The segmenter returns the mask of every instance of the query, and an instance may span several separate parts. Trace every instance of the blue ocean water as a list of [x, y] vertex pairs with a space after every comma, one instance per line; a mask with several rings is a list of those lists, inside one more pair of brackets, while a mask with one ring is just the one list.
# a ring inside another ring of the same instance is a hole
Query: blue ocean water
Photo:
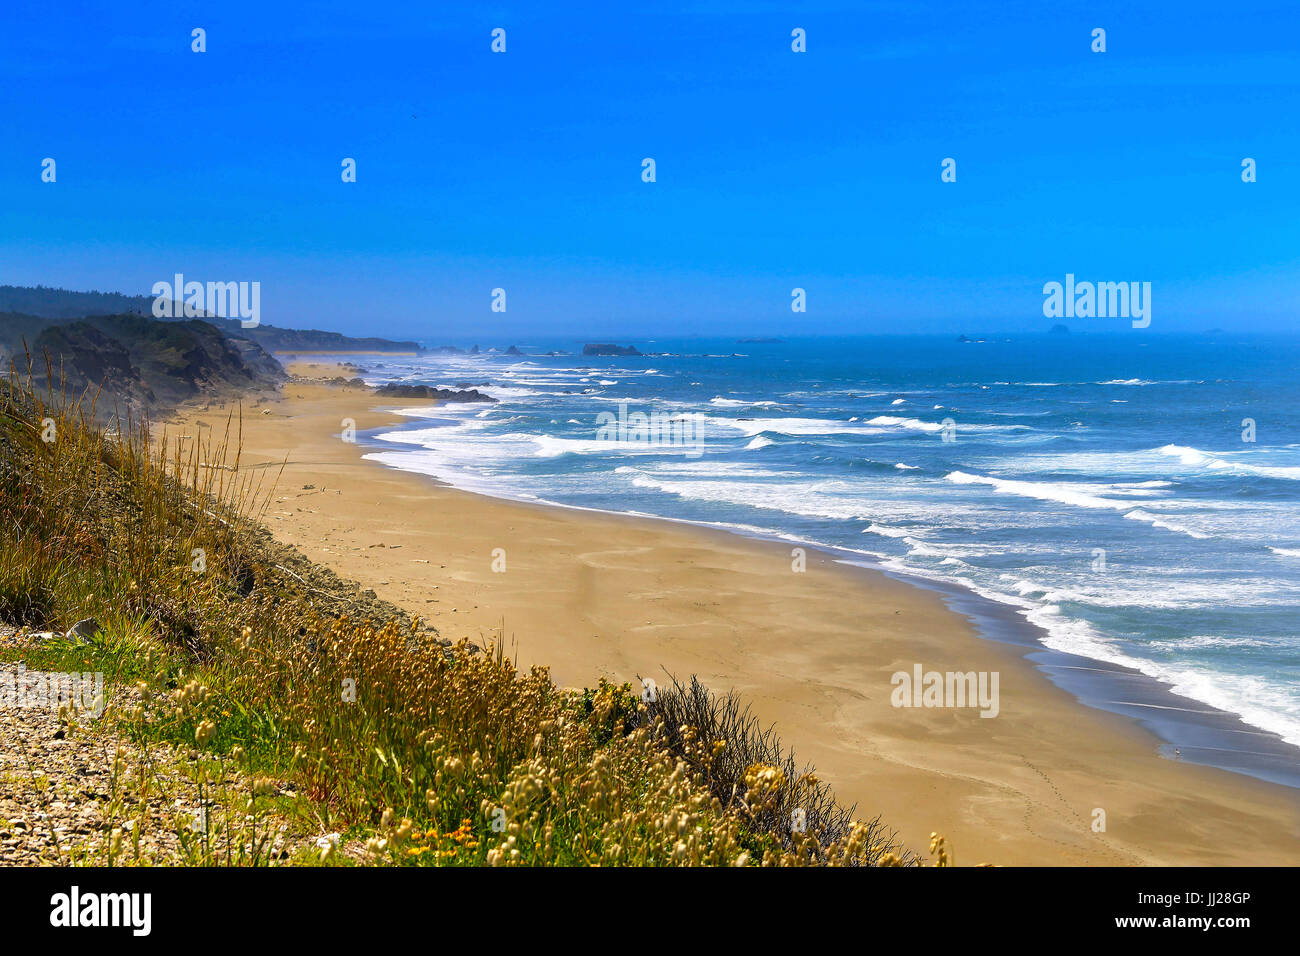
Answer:
[[[1045, 630], [1048, 647], [1135, 668], [1170, 685], [1176, 694], [1220, 708], [1300, 746], [1300, 338], [1223, 333], [1164, 335], [1135, 330], [1123, 335], [990, 336], [982, 340], [905, 336], [742, 343], [735, 340], [637, 341], [647, 357], [456, 355], [399, 359], [359, 356], [367, 381], [481, 386], [499, 404], [452, 404], [425, 411], [408, 410], [409, 424], [367, 435], [373, 459], [492, 495], [705, 522], [831, 546], [911, 574], [957, 583], [1014, 608]], [[658, 442], [644, 440], [640, 414], [663, 428]], [[576, 347], [571, 343], [520, 344], [526, 353]]]

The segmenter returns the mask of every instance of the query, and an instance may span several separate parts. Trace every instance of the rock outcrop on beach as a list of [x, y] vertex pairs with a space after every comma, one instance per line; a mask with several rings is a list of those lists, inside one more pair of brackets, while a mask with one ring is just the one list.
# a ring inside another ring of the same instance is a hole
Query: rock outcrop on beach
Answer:
[[88, 317], [75, 321], [43, 322], [39, 317], [24, 316], [6, 331], [41, 329], [34, 338], [6, 342], [21, 367], [30, 353], [34, 375], [44, 379], [47, 355], [55, 388], [73, 395], [101, 393], [95, 410], [100, 417], [121, 413], [142, 413], [147, 409], [164, 412], [189, 399], [227, 397], [244, 391], [274, 388], [287, 378], [282, 366], [254, 342], [227, 337], [220, 329], [202, 320], [166, 322], [131, 313]]
[[621, 346], [614, 344], [587, 344], [583, 346], [582, 356], [640, 356], [643, 354], [633, 346]]
[[139, 367], [132, 362], [129, 350], [125, 345], [86, 323], [48, 327], [29, 343], [33, 366], [38, 378], [43, 376], [45, 356], [49, 356], [55, 387], [76, 394], [88, 390], [95, 391], [102, 387], [104, 396], [96, 406], [103, 409], [112, 404], [120, 404], [124, 410], [141, 408], [156, 401], [154, 392], [145, 381]]
[[416, 385], [388, 383], [375, 389], [377, 396], [399, 398], [414, 398], [435, 399], [446, 402], [496, 402], [497, 400], [474, 389], [442, 389], [425, 385]]

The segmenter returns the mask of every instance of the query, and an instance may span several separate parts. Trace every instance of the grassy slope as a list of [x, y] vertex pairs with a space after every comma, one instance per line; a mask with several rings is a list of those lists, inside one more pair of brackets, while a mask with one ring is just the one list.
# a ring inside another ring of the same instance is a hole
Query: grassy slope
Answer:
[[[237, 437], [163, 460], [142, 431], [106, 440], [77, 409], [44, 405], [28, 387], [0, 384], [0, 621], [60, 631], [81, 617], [97, 618], [104, 630], [88, 645], [54, 640], [21, 652], [30, 668], [104, 672], [109, 685], [140, 684], [144, 693], [102, 719], [100, 726], [145, 747], [174, 746], [208, 788], [212, 821], [182, 835], [191, 862], [265, 863], [265, 822], [274, 816], [302, 834], [340, 833], [343, 849], [324, 853], [326, 863], [358, 861], [410, 865], [549, 864], [892, 864], [911, 861], [878, 822], [856, 823], [817, 780], [731, 700], [718, 700], [696, 685], [670, 688], [649, 704], [608, 683], [578, 695], [556, 689], [543, 668], [522, 675], [496, 651], [441, 644], [435, 633], [388, 607], [357, 599], [358, 590], [274, 543], [254, 519], [265, 492], [238, 470]], [[224, 460], [229, 467], [201, 469], [196, 462]], [[291, 862], [322, 863], [315, 851]]]

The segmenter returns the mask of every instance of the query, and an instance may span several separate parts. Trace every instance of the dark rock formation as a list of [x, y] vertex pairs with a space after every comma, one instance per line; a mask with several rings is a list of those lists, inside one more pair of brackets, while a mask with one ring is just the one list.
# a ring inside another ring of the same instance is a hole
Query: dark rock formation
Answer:
[[425, 385], [416, 385], [388, 383], [376, 389], [376, 394], [382, 397], [435, 399], [446, 402], [495, 402], [495, 399], [473, 389], [463, 390], [441, 389]]
[[615, 344], [587, 344], [583, 346], [582, 355], [587, 356], [639, 356], [643, 354], [633, 346], [622, 347]]
[[73, 394], [102, 387], [109, 399], [96, 411], [103, 416], [117, 411], [170, 408], [183, 401], [199, 397], [224, 398], [251, 389], [272, 388], [288, 378], [281, 365], [254, 342], [227, 337], [220, 329], [203, 320], [162, 321], [135, 314], [88, 317], [78, 321], [50, 325], [32, 342], [31, 353], [42, 365], [48, 353], [57, 378], [61, 370], [67, 390]]

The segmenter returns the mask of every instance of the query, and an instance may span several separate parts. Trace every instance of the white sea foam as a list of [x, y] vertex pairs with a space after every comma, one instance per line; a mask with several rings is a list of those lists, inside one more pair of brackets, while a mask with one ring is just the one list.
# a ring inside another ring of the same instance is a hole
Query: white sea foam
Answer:
[[824, 419], [791, 417], [785, 418], [725, 419], [713, 418], [708, 421], [722, 427], [734, 428], [749, 436], [759, 435], [764, 432], [794, 436], [804, 436], [846, 434], [859, 434], [874, 435], [883, 434], [883, 429], [869, 427], [856, 423]]
[[1167, 519], [1150, 513], [1142, 509], [1135, 509], [1123, 516], [1128, 519], [1148, 522], [1154, 527], [1184, 534], [1197, 539], [1204, 539], [1212, 537], [1205, 533], [1171, 522]]
[[1218, 636], [1210, 635], [1196, 635], [1187, 637], [1167, 640], [1152, 641], [1148, 646], [1158, 649], [1180, 651], [1192, 649], [1223, 648], [1276, 647], [1278, 642], [1255, 638]]
[[[1134, 502], [1105, 497], [1094, 492], [1104, 489], [1115, 491], [1117, 486], [1058, 482], [1035, 482], [1012, 479], [1003, 479], [954, 471], [945, 476], [946, 480], [958, 484], [981, 484], [990, 486], [1001, 493], [1060, 503], [1083, 508], [1125, 511], [1124, 517], [1133, 520], [1145, 521], [1155, 527], [1199, 538], [1210, 537], [1206, 533], [1169, 521], [1167, 517], [1132, 507]], [[1130, 493], [1140, 493], [1143, 489], [1129, 488]]]
[[1000, 382], [995, 384], [1017, 387], [1068, 387], [1091, 386], [1140, 386], [1182, 384], [1202, 384], [1192, 380], [1149, 380], [1134, 378], [1127, 379], [1114, 379], [1105, 381], [1083, 382], [1026, 382], [1014, 383]]
[[[1057, 566], [1026, 568], [1017, 574], [1003, 573], [997, 577], [1018, 594], [1055, 605], [1076, 604], [1089, 607], [1137, 610], [1214, 610], [1223, 608], [1225, 592], [1232, 595], [1233, 607], [1278, 608], [1290, 606], [1300, 600], [1300, 588], [1293, 584], [1275, 580], [1263, 580], [1241, 575], [1202, 580], [1158, 573], [1157, 569], [1124, 563], [1135, 557], [1122, 552], [1112, 556], [1106, 572], [1079, 571], [1071, 575], [1068, 570]], [[1053, 585], [1024, 575], [1024, 571], [1039, 573], [1056, 581]], [[1090, 567], [1089, 558], [1080, 558], [1079, 568]]]
[[649, 461], [616, 466], [612, 473], [633, 476], [652, 476], [659, 478], [685, 476], [719, 478], [749, 478], [767, 480], [785, 479], [796, 482], [804, 477], [801, 473], [774, 469], [752, 463], [751, 459], [740, 461], [729, 461], [719, 460], [715, 457], [704, 457], [698, 460]]
[[863, 529], [862, 533], [871, 533], [891, 538], [905, 538], [914, 532], [909, 530], [889, 527], [872, 522], [867, 528]]
[[1300, 466], [1276, 466], [1252, 464], [1227, 458], [1228, 453], [1208, 453], [1192, 447], [1170, 444], [1161, 447], [1155, 450], [1162, 455], [1178, 458], [1181, 464], [1191, 467], [1196, 467], [1225, 472], [1240, 476], [1259, 476], [1283, 479], [1300, 480]]
[[921, 431], [931, 433], [942, 431], [944, 424], [927, 422], [913, 418], [903, 418], [892, 416], [880, 415], [867, 420], [867, 425]]
[[945, 559], [953, 556], [951, 547], [944, 545], [937, 545], [909, 535], [901, 539], [909, 548], [909, 556], [941, 558]]
[[635, 486], [671, 494], [685, 499], [741, 505], [806, 517], [851, 520], [860, 520], [862, 515], [861, 504], [817, 489], [818, 483], [760, 482], [744, 482], [732, 480], [665, 480], [650, 474], [643, 474], [632, 479]]
[[[540, 437], [532, 433], [552, 415], [578, 426], [582, 400], [664, 406], [660, 398], [619, 398], [601, 391], [561, 396], [554, 390], [618, 384], [613, 370], [572, 369], [557, 374], [524, 364], [507, 369], [468, 363], [443, 365], [435, 377], [471, 381], [491, 377], [498, 389], [541, 390], [549, 402], [539, 423], [491, 405], [408, 409], [418, 427], [408, 433], [392, 428], [381, 437], [413, 449], [368, 455], [400, 468], [433, 474], [458, 486], [507, 497], [601, 495], [628, 511], [673, 513], [670, 496], [697, 502], [690, 512], [738, 517], [751, 507], [796, 517], [760, 522], [787, 527], [759, 531], [798, 541], [787, 530], [835, 520], [877, 538], [854, 538], [891, 553], [858, 550], [897, 571], [960, 584], [1015, 608], [1046, 629], [1048, 646], [1130, 666], [1169, 682], [1177, 693], [1227, 709], [1300, 744], [1300, 701], [1267, 670], [1249, 678], [1214, 665], [1270, 646], [1266, 637], [1200, 634], [1144, 644], [1144, 622], [1178, 621], [1159, 612], [1215, 612], [1249, 606], [1271, 615], [1300, 603], [1300, 593], [1287, 579], [1287, 563], [1300, 556], [1289, 502], [1207, 495], [1195, 478], [1210, 475], [1300, 478], [1295, 456], [1276, 446], [1215, 453], [1177, 444], [1139, 451], [1018, 452], [1011, 441], [1054, 437], [1048, 429], [1024, 431], [1026, 426], [958, 425], [958, 431], [1002, 432], [1003, 454], [993, 445], [943, 447], [947, 481], [934, 481], [928, 444], [942, 424], [888, 415], [845, 421], [870, 396], [897, 405], [899, 393], [820, 389], [787, 393], [816, 405], [836, 393], [855, 396], [827, 420], [811, 410], [798, 417], [712, 418], [707, 436], [721, 440], [699, 461], [637, 455], [594, 471], [580, 456], [636, 454], [637, 450], [580, 436], [578, 427], [553, 429], [572, 434]], [[831, 440], [806, 450], [795, 470], [780, 472], [764, 463], [789, 461], [782, 448], [760, 456], [740, 453], [768, 447], [776, 435], [797, 436], [801, 445], [841, 434], [875, 437], [926, 469], [904, 464], [847, 472], [852, 477], [827, 479], [821, 469], [845, 467]], [[1110, 573], [1089, 572], [1087, 547], [1099, 511], [1214, 543], [1200, 546], [1133, 528], [1140, 545], [1111, 525]], [[1204, 548], [1220, 549], [1245, 539], [1271, 573], [1257, 576], [1249, 563], [1193, 566]], [[700, 374], [717, 400], [701, 389], [675, 407], [759, 408], [713, 378]], [[1092, 410], [1118, 416], [1106, 404], [1119, 390], [1162, 382], [1120, 378], [1097, 384]], [[1106, 607], [1116, 636], [1106, 637], [1081, 617]], [[1043, 508], [1001, 500], [982, 490], [1065, 505]], [[951, 402], [978, 419], [986, 398]], [[390, 372], [432, 381], [415, 363]], [[1079, 408], [1068, 415], [1092, 423], [1100, 438], [1102, 426]], [[511, 462], [531, 462], [528, 473], [516, 473]], [[718, 521], [718, 525], [747, 531], [751, 526]], [[1039, 393], [1040, 409], [1056, 397]], [[979, 560], [989, 554], [1005, 555], [996, 562]]]
[[960, 471], [953, 471], [946, 475], [945, 479], [956, 484], [980, 484], [987, 485], [1002, 493], [1090, 508], [1121, 510], [1133, 507], [1130, 502], [1112, 500], [1081, 490], [1077, 484], [1061, 482], [1035, 482], [976, 475]]
[[[943, 423], [927, 422], [919, 419], [882, 415], [867, 420], [866, 424], [870, 425], [905, 430], [910, 430], [934, 433], [942, 431], [944, 427]], [[959, 432], [994, 432], [1031, 430], [1029, 426], [1018, 424], [1001, 425], [960, 423], [956, 427]]]
[[757, 400], [749, 400], [729, 399], [718, 396], [710, 400], [711, 405], [722, 407], [783, 407], [783, 403], [773, 401]]
[[1017, 607], [1025, 618], [1044, 632], [1043, 644], [1053, 649], [1091, 659], [1129, 667], [1169, 685], [1172, 693], [1240, 716], [1247, 724], [1276, 733], [1289, 743], [1300, 746], [1300, 704], [1283, 689], [1263, 678], [1226, 673], [1204, 664], [1183, 662], [1158, 662], [1127, 653], [1085, 621], [1064, 616], [1057, 606], [983, 587], [970, 578], [958, 575], [954, 580], [990, 600]]
[[647, 441], [615, 441], [598, 438], [573, 438], [545, 435], [522, 435], [502, 436], [506, 439], [514, 438], [531, 441], [536, 448], [534, 454], [538, 457], [555, 457], [566, 454], [587, 455], [687, 455], [698, 456], [703, 454], [703, 445], [698, 443], [681, 444], [659, 443]]

